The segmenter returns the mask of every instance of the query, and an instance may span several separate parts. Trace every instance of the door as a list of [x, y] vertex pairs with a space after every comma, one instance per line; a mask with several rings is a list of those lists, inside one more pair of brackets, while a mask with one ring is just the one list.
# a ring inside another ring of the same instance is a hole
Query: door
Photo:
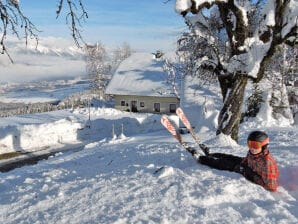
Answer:
[[160, 112], [160, 103], [154, 103], [154, 112]]
[[131, 101], [131, 111], [134, 112], [138, 112], [137, 107], [137, 101]]

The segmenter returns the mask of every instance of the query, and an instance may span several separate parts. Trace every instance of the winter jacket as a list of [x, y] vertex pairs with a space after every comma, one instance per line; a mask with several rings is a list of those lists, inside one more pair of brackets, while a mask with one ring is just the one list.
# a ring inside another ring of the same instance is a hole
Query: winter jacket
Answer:
[[256, 155], [252, 154], [249, 151], [248, 153], [241, 163], [241, 167], [242, 165], [244, 167], [244, 171], [243, 175], [249, 180], [264, 187], [266, 189], [272, 191], [276, 191], [278, 186], [278, 182], [279, 172], [277, 165], [274, 159], [270, 154], [268, 149], [264, 149], [262, 152]]

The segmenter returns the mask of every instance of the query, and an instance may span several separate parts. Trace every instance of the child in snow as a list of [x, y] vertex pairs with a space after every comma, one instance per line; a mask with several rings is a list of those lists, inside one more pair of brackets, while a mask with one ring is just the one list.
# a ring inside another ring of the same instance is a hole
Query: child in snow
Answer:
[[249, 150], [245, 158], [239, 157], [232, 155], [220, 153], [210, 153], [205, 150], [206, 156], [200, 156], [198, 161], [202, 164], [218, 169], [222, 170], [226, 170], [236, 172], [241, 174], [247, 179], [253, 182], [262, 186], [266, 189], [270, 191], [276, 191], [278, 185], [278, 181], [279, 171], [276, 163], [274, 159], [269, 152], [268, 148], [269, 138], [267, 134], [263, 132], [259, 131], [254, 131], [249, 134], [247, 141], [248, 146]]

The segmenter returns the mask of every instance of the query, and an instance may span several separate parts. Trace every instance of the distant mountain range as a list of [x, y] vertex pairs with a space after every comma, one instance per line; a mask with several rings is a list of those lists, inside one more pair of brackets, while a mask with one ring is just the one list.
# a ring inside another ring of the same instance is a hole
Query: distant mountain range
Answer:
[[80, 76], [85, 75], [86, 71], [85, 66], [85, 54], [83, 50], [75, 46], [73, 42], [62, 38], [57, 38], [51, 37], [41, 38], [38, 43], [31, 39], [26, 46], [25, 41], [16, 39], [12, 37], [7, 39], [6, 45], [13, 62], [12, 64], [8, 56], [4, 54], [0, 55], [0, 83], [13, 82], [33, 81], [40, 80], [51, 80], [59, 78]]

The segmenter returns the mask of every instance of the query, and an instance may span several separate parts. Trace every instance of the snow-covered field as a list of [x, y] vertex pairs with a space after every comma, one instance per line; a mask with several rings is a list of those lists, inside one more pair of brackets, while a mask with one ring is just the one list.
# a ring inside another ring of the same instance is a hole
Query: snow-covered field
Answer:
[[[188, 80], [189, 86], [185, 88], [184, 109], [205, 143], [210, 146], [212, 152], [225, 152], [243, 156], [247, 154], [246, 137], [250, 131], [258, 129], [266, 131], [270, 137], [270, 149], [280, 168], [280, 186], [274, 194], [248, 181], [237, 173], [215, 170], [197, 163], [160, 124], [160, 115], [127, 113], [110, 108], [91, 108], [89, 121], [89, 109], [67, 110], [5, 118], [0, 118], [0, 154], [18, 151], [35, 153], [41, 149], [48, 151], [58, 148], [68, 150], [57, 153], [46, 160], [40, 161], [35, 165], [25, 166], [6, 172], [0, 173], [0, 223], [66, 223], [165, 223], [266, 223], [280, 223], [291, 224], [298, 223], [298, 131], [297, 124], [291, 125], [283, 120], [275, 121], [266, 110], [261, 113], [259, 117], [248, 121], [241, 125], [238, 144], [223, 135], [215, 136], [216, 121], [221, 102], [217, 88], [212, 87], [196, 89], [197, 85], [192, 80]], [[52, 93], [52, 98], [59, 99], [65, 92], [64, 86], [73, 86], [59, 81], [27, 83], [20, 84], [22, 92], [15, 91], [13, 82], [21, 77], [13, 77], [13, 70], [22, 71], [33, 66], [34, 61], [26, 61], [29, 57], [21, 56], [17, 62], [20, 66], [12, 67], [5, 61], [0, 61], [0, 65], [6, 66], [6, 77], [11, 79], [6, 82], [1, 69], [0, 101], [9, 102], [25, 102], [23, 95], [30, 101], [37, 95], [43, 100], [47, 100], [49, 95], [41, 92]], [[53, 73], [60, 77], [56, 65], [42, 64], [39, 59], [37, 63], [45, 69], [50, 66]], [[69, 52], [66, 56], [68, 63], [76, 63]], [[60, 53], [52, 50], [47, 57], [56, 57]], [[183, 138], [195, 146], [187, 133]], [[80, 72], [82, 60], [80, 59], [76, 70]], [[33, 51], [41, 55], [49, 50], [45, 48], [40, 52]], [[112, 138], [112, 126], [118, 137]], [[171, 116], [172, 120], [178, 125], [177, 117]], [[38, 74], [33, 72], [33, 79], [37, 81]], [[0, 166], [8, 161], [0, 160]], [[49, 88], [53, 91], [42, 91]], [[43, 72], [48, 78], [49, 73]], [[37, 91], [30, 95], [31, 90]], [[73, 88], [81, 87], [76, 84]], [[70, 71], [61, 71], [68, 74]], [[17, 53], [23, 51], [16, 49]], [[39, 72], [44, 70], [37, 68]], [[78, 145], [82, 150], [78, 151]]]
[[89, 87], [89, 81], [86, 76], [81, 77], [71, 78], [66, 79], [47, 81], [38, 81], [27, 83], [6, 83], [0, 84], [0, 104], [3, 103], [9, 104], [10, 103], [20, 104], [24, 104], [48, 102], [54, 102], [62, 100], [74, 93], [86, 91]]
[[[0, 119], [0, 149], [6, 146], [8, 150], [23, 150], [28, 151], [48, 145], [64, 145], [85, 142], [84, 150], [76, 152], [61, 152], [35, 165], [21, 167], [5, 173], [0, 173], [0, 223], [7, 223], [206, 223], [298, 223], [298, 133], [296, 125], [280, 127], [274, 124], [265, 126], [259, 119], [252, 120], [241, 126], [239, 145], [224, 136], [215, 136], [214, 121], [216, 117], [216, 93], [203, 106], [198, 105], [196, 109], [201, 118], [196, 120], [196, 128], [205, 142], [210, 146], [212, 151], [225, 152], [245, 156], [247, 150], [245, 142], [247, 134], [252, 130], [259, 128], [268, 132], [271, 140], [270, 150], [277, 161], [281, 172], [280, 185], [276, 193], [268, 192], [261, 187], [249, 182], [237, 173], [215, 170], [199, 164], [186, 152], [180, 146], [159, 123], [160, 115], [127, 113], [108, 108], [92, 108], [90, 113], [91, 117], [91, 129], [87, 127], [89, 113], [87, 109], [81, 109], [30, 115]], [[111, 135], [113, 123], [118, 137], [113, 140]], [[188, 114], [194, 117], [195, 113], [188, 108]], [[187, 141], [191, 142], [190, 135], [183, 135]], [[19, 136], [19, 141], [13, 141], [15, 135]], [[200, 98], [196, 97], [196, 102], [200, 105]], [[123, 125], [124, 132], [120, 133]]]

